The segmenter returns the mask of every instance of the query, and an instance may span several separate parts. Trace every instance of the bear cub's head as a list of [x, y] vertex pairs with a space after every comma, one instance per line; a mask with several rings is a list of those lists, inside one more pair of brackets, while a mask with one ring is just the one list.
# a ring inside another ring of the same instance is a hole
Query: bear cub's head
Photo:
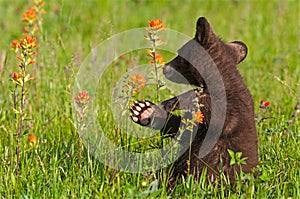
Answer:
[[[208, 22], [205, 17], [200, 17], [197, 22], [196, 29], [196, 33], [194, 39], [197, 43], [199, 43], [208, 54], [217, 66], [220, 72], [223, 67], [237, 67], [237, 64], [244, 60], [247, 55], [247, 47], [244, 43], [240, 41], [236, 41], [227, 43], [223, 42], [214, 32], [212, 28]], [[183, 58], [178, 56], [172, 60], [163, 67], [163, 72], [167, 79], [177, 83], [190, 84], [197, 86], [201, 86], [206, 85], [201, 75], [193, 65]]]

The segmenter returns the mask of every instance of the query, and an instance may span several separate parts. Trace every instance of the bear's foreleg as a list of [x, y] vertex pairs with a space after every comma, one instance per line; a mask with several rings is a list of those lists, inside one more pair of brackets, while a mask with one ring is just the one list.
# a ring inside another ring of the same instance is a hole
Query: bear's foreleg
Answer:
[[165, 134], [172, 134], [177, 132], [180, 124], [181, 118], [180, 116], [177, 116], [165, 111], [163, 107], [159, 105], [155, 105], [155, 104], [147, 100], [143, 100], [145, 101], [137, 101], [132, 105], [130, 109], [131, 113], [130, 115], [132, 120], [136, 123], [151, 128], [162, 131]]

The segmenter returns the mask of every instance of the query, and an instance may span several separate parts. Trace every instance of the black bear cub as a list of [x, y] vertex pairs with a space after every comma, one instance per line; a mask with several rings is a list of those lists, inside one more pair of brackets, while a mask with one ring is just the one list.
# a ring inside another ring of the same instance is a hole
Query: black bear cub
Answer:
[[[230, 179], [232, 184], [235, 179], [235, 172], [240, 172], [241, 168], [243, 172], [247, 173], [258, 164], [258, 152], [253, 99], [236, 66], [247, 56], [247, 47], [243, 42], [237, 41], [226, 43], [221, 40], [216, 34], [208, 22], [204, 17], [200, 17], [197, 22], [195, 36], [193, 40], [203, 48], [213, 61], [218, 70], [224, 84], [219, 86], [225, 88], [226, 98], [226, 109], [224, 123], [220, 126], [221, 132], [211, 150], [203, 157], [199, 157], [200, 149], [206, 136], [210, 125], [218, 127], [219, 123], [211, 120], [213, 112], [212, 107], [212, 92], [205, 81], [207, 74], [200, 74], [194, 66], [185, 59], [179, 55], [164, 66], [163, 72], [167, 79], [179, 83], [188, 83], [198, 87], [183, 94], [162, 102], [156, 105], [147, 100], [135, 102], [131, 107], [131, 118], [135, 123], [155, 129], [161, 130], [164, 133], [182, 140], [185, 136], [177, 137], [183, 117], [172, 114], [172, 110], [189, 110], [192, 105], [196, 102], [199, 106], [198, 107], [204, 117], [202, 122], [196, 122], [198, 128], [196, 134], [186, 150], [180, 156], [173, 165], [170, 179], [170, 183], [174, 183], [175, 179], [179, 176], [191, 173], [197, 180], [205, 167], [207, 170], [207, 179], [214, 182], [218, 179], [221, 172]], [[230, 156], [227, 149], [237, 152], [242, 152], [242, 157], [246, 159], [246, 164], [238, 165], [230, 165]], [[218, 90], [218, 84], [215, 89]]]

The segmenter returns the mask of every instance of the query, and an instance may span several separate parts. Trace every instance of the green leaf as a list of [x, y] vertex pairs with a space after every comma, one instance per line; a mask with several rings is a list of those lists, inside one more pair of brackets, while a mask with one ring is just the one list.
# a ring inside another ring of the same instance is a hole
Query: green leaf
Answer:
[[229, 149], [227, 150], [229, 154], [231, 157], [231, 158], [235, 158], [234, 151], [233, 151]]
[[245, 157], [241, 159], [240, 164], [244, 164], [243, 165], [247, 164], [246, 161], [248, 158], [249, 157]]
[[229, 149], [227, 150], [231, 158], [230, 161], [230, 165], [234, 165], [236, 162], [235, 155], [234, 151], [233, 151]]
[[230, 163], [230, 165], [234, 165], [236, 162], [234, 158], [231, 158]]
[[272, 177], [268, 175], [266, 171], [264, 170], [263, 170], [261, 175], [259, 176], [259, 180], [260, 179], [266, 182], [270, 180]]
[[242, 152], [236, 152], [236, 154], [235, 155], [237, 160], [239, 160], [242, 156]]

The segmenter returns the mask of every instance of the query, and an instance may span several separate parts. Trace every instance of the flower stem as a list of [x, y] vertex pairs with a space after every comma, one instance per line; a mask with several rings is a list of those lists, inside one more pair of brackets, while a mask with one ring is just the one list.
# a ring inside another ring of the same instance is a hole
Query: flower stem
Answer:
[[17, 132], [17, 157], [16, 172], [17, 177], [19, 174], [20, 155], [21, 153], [21, 139], [23, 128], [23, 116], [25, 105], [25, 84], [26, 66], [26, 56], [24, 56], [23, 66], [22, 71], [22, 80], [21, 95], [19, 119], [19, 126]]
[[[155, 71], [156, 87], [156, 94], [157, 104], [160, 101], [159, 96], [159, 85], [158, 72], [157, 67], [156, 50], [156, 40], [154, 37], [152, 40], [153, 50], [152, 48], [153, 55], [154, 67]], [[160, 141], [161, 145], [160, 148], [163, 148], [164, 147], [163, 140], [163, 134], [161, 130], [160, 135]]]
[[158, 103], [159, 101], [159, 85], [158, 74], [157, 67], [156, 52], [156, 43], [155, 39], [151, 40], [153, 41], [153, 51], [152, 49], [153, 53], [153, 57], [154, 65], [155, 72], [156, 88], [156, 98]]
[[[17, 154], [21, 153], [18, 151], [20, 151], [19, 144], [20, 140], [19, 135], [19, 128], [17, 120], [17, 112], [16, 114], [17, 108], [17, 89], [18, 85], [16, 83], [13, 93], [14, 108], [15, 112], [14, 116], [15, 120], [15, 124], [16, 132], [18, 137], [17, 138]], [[20, 159], [19, 155], [17, 155], [16, 169], [16, 173], [17, 177], [19, 173], [19, 167], [18, 167]]]

